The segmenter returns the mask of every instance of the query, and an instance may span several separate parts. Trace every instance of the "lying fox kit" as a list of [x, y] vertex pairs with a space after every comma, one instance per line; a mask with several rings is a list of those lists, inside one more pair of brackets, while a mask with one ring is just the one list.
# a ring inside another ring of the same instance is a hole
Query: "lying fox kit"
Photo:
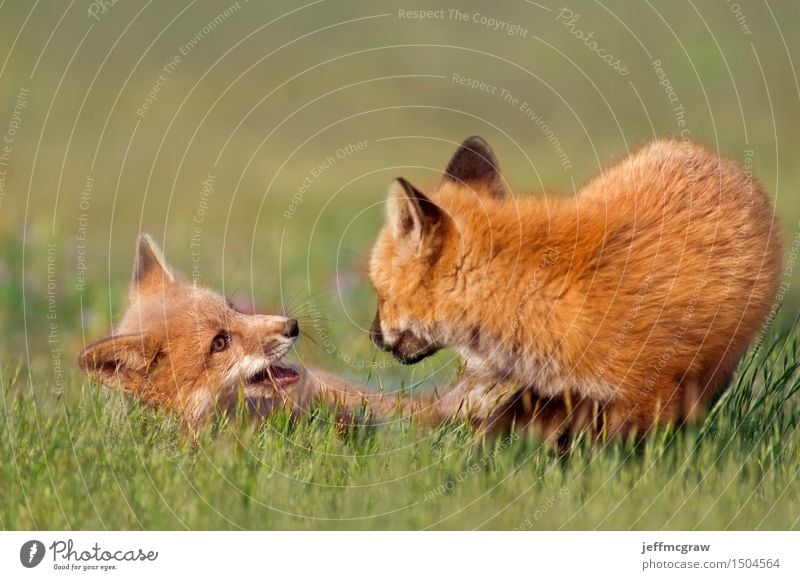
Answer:
[[190, 427], [199, 428], [215, 413], [228, 410], [243, 397], [252, 414], [263, 417], [284, 406], [299, 414], [318, 401], [346, 411], [352, 410], [368, 398], [375, 410], [388, 414], [391, 404], [333, 376], [313, 372], [305, 373], [284, 359], [300, 335], [297, 320], [278, 316], [254, 315], [238, 312], [225, 298], [210, 290], [179, 280], [167, 265], [160, 250], [146, 234], [139, 239], [127, 311], [112, 335], [86, 346], [78, 357], [81, 368], [101, 383], [121, 389], [146, 403], [183, 415]]
[[732, 377], [736, 367], [770, 309], [780, 276], [781, 246], [771, 204], [762, 190], [737, 165], [694, 143], [655, 141], [603, 171], [574, 197], [509, 197], [492, 150], [481, 137], [470, 137], [455, 152], [436, 191], [429, 198], [400, 177], [390, 187], [387, 219], [370, 256], [370, 277], [378, 296], [378, 309], [371, 331], [373, 341], [404, 363], [414, 363], [446, 346], [459, 350], [467, 369], [457, 386], [439, 402], [442, 415], [466, 413], [487, 424], [539, 422], [546, 433], [557, 436], [570, 429], [588, 429], [604, 434], [644, 432], [657, 423], [679, 423], [702, 416]]

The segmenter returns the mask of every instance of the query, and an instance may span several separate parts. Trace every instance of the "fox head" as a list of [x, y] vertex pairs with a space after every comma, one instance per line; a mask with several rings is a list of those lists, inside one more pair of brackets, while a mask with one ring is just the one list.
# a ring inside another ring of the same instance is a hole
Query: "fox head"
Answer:
[[173, 274], [159, 249], [149, 236], [144, 234], [139, 237], [127, 312], [111, 335], [86, 346], [79, 356], [79, 365], [90, 377], [108, 386], [121, 389], [147, 403], [180, 413], [193, 424], [200, 423], [215, 411], [228, 408], [243, 395], [252, 411], [266, 412], [279, 398], [277, 394], [290, 388], [301, 379], [298, 370], [283, 360], [299, 334], [298, 321], [278, 316], [251, 315], [239, 312], [222, 296], [210, 290], [181, 280]]
[[481, 137], [473, 136], [463, 142], [452, 157], [434, 194], [428, 197], [402, 178], [397, 178], [389, 188], [386, 222], [372, 251], [369, 271], [370, 279], [378, 295], [378, 307], [370, 332], [373, 343], [390, 352], [403, 363], [413, 364], [446, 346], [456, 346], [469, 339], [469, 329], [458, 329], [467, 300], [463, 268], [467, 230], [472, 224], [457, 220], [447, 211], [454, 205], [439, 203], [445, 198], [475, 205], [477, 215], [474, 219], [479, 220], [482, 209], [503, 199], [506, 194], [498, 163], [489, 145]]

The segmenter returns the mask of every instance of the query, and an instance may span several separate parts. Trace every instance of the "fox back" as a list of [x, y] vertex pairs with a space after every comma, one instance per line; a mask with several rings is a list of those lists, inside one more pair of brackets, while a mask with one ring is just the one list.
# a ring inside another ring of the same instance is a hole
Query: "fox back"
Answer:
[[759, 184], [732, 162], [694, 143], [656, 140], [607, 169], [573, 197], [509, 197], [494, 154], [484, 140], [474, 136], [460, 145], [436, 191], [428, 197], [401, 177], [391, 185], [386, 223], [373, 249], [369, 275], [378, 295], [378, 310], [372, 330], [373, 341], [404, 362], [413, 363], [445, 346], [460, 351], [470, 376], [493, 392], [493, 407], [526, 391], [542, 399], [581, 402], [604, 409], [607, 432], [646, 430], [658, 422], [674, 423], [701, 416], [728, 382], [770, 310], [780, 276], [781, 243], [772, 206]]

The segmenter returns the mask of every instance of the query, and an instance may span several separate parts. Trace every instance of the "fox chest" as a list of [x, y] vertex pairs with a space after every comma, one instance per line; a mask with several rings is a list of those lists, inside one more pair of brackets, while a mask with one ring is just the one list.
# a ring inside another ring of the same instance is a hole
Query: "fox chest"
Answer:
[[541, 396], [550, 397], [560, 397], [568, 390], [593, 399], [609, 400], [615, 397], [616, 389], [598, 377], [576, 374], [555, 355], [544, 356], [533, 353], [528, 354], [506, 353], [499, 346], [487, 356], [466, 350], [461, 352], [466, 375], [480, 379], [477, 384], [493, 383], [514, 385], [518, 388], [529, 388]]

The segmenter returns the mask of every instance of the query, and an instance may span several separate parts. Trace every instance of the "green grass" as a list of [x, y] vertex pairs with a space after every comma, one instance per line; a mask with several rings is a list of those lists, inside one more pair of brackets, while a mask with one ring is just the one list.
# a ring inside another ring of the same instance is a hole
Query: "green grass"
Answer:
[[[652, 63], [659, 60], [680, 102], [691, 137], [742, 163], [746, 160], [773, 197], [792, 255], [780, 282], [786, 298], [776, 328], [784, 329], [800, 303], [796, 255], [800, 242], [800, 143], [797, 70], [800, 40], [789, 32], [800, 16], [798, 3], [740, 4], [749, 34], [726, 2], [571, 1], [580, 27], [631, 70], [623, 78], [555, 19], [562, 4], [467, 0], [458, 8], [518, 24], [530, 33], [524, 39], [456, 20], [409, 21], [398, 18], [398, 2], [315, 2], [300, 10], [292, 1], [248, 2], [184, 57], [144, 119], [136, 113], [167, 62], [222, 8], [219, 2], [117, 3], [99, 22], [86, 14], [86, 7], [45, 0], [36, 3], [4, 2], [0, 8], [0, 139], [4, 145], [21, 88], [28, 96], [0, 174], [0, 384], [0, 528], [518, 528], [799, 528], [797, 331], [775, 331], [745, 363], [736, 384], [704, 425], [684, 432], [656, 432], [640, 443], [614, 442], [601, 448], [580, 441], [569, 456], [560, 458], [530, 439], [478, 441], [463, 427], [430, 432], [404, 423], [339, 436], [325, 420], [325, 412], [293, 426], [280, 416], [258, 430], [233, 422], [187, 446], [175, 421], [86, 383], [74, 362], [83, 343], [104, 336], [122, 311], [138, 232], [151, 232], [176, 268], [190, 274], [196, 249], [191, 244], [202, 200], [206, 204], [199, 250], [203, 283], [272, 312], [299, 300], [305, 334], [299, 348], [305, 362], [377, 387], [444, 388], [458, 364], [445, 352], [411, 368], [400, 368], [370, 346], [366, 330], [375, 311], [374, 293], [365, 279], [365, 258], [382, 220], [389, 181], [400, 173], [428, 192], [458, 141], [476, 132], [491, 141], [514, 194], [570, 194], [603, 166], [653, 137], [679, 136], [682, 127]], [[453, 82], [453, 74], [499, 86], [537, 112], [567, 153], [573, 168], [565, 169], [545, 133], [508, 100]], [[284, 216], [308, 176], [341, 147], [367, 140], [368, 145], [316, 176], [290, 219]], [[200, 200], [208, 174], [214, 175], [214, 195]], [[76, 283], [85, 264], [85, 287]]]
[[800, 527], [800, 471], [798, 333], [768, 338], [765, 347], [745, 360], [739, 379], [702, 426], [677, 432], [663, 429], [638, 442], [617, 441], [601, 446], [578, 440], [569, 455], [559, 456], [533, 438], [511, 436], [479, 441], [464, 425], [429, 431], [403, 422], [339, 434], [321, 409], [295, 424], [279, 414], [259, 428], [232, 420], [204, 433], [195, 445], [186, 441], [177, 422], [113, 393], [98, 390], [72, 375], [69, 394], [42, 396], [26, 387], [28, 381], [8, 367], [3, 369], [0, 421], [0, 486], [5, 492], [0, 508], [0, 525], [7, 529], [364, 529], [796, 529]]

